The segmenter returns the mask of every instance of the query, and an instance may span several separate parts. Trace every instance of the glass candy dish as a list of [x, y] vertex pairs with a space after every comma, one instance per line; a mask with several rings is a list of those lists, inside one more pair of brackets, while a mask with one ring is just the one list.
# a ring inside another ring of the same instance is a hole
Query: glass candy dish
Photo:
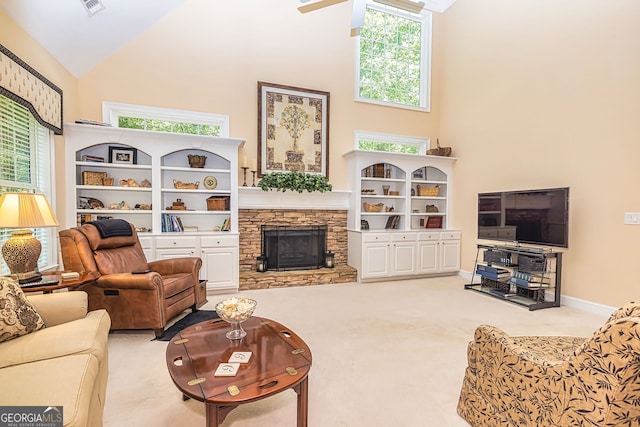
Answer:
[[232, 340], [240, 339], [247, 335], [246, 331], [243, 330], [241, 323], [247, 320], [253, 313], [257, 305], [257, 301], [248, 298], [240, 297], [232, 297], [217, 303], [215, 309], [220, 318], [231, 324], [231, 330], [226, 333], [226, 337]]

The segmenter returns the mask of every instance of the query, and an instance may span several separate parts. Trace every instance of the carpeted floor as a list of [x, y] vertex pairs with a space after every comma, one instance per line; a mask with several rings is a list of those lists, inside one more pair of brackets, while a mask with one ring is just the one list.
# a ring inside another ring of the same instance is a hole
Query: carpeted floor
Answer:
[[[309, 376], [309, 427], [469, 427], [456, 413], [456, 406], [467, 361], [467, 345], [479, 323], [496, 325], [511, 335], [560, 335], [589, 336], [606, 321], [606, 316], [600, 316], [565, 306], [534, 311], [464, 289], [465, 278], [447, 277], [362, 284], [339, 284], [243, 291], [238, 294], [259, 301], [254, 315], [273, 319], [293, 330], [310, 346], [314, 361]], [[182, 395], [172, 382], [166, 367], [166, 345], [151, 341], [153, 331], [124, 331], [112, 333], [109, 338], [109, 375], [104, 416], [104, 427], [139, 426], [205, 426], [205, 404], [192, 399], [184, 402]], [[221, 427], [287, 427], [296, 425], [296, 394], [291, 389], [259, 401], [241, 405], [229, 413]], [[212, 310], [217, 302], [231, 295], [208, 295], [209, 302], [202, 308]]]
[[173, 324], [170, 328], [166, 329], [164, 334], [162, 338], [153, 339], [159, 341], [170, 341], [173, 337], [177, 333], [187, 327], [201, 322], [218, 318], [217, 312], [214, 310], [200, 310], [196, 312], [191, 312]]

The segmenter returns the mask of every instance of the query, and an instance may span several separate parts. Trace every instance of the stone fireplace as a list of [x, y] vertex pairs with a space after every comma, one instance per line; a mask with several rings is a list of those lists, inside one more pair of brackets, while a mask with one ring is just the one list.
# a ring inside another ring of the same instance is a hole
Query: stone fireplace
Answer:
[[[240, 261], [240, 290], [352, 282], [356, 281], [356, 270], [347, 265], [348, 246], [347, 223], [348, 201], [349, 192], [316, 193], [308, 194], [267, 192], [254, 188], [242, 188], [240, 192], [239, 221], [240, 245], [239, 251]], [[310, 227], [321, 227], [326, 229], [326, 246], [323, 251], [332, 251], [335, 255], [335, 268], [294, 269], [277, 271], [256, 272], [256, 258], [262, 254], [262, 226], [291, 228]]]

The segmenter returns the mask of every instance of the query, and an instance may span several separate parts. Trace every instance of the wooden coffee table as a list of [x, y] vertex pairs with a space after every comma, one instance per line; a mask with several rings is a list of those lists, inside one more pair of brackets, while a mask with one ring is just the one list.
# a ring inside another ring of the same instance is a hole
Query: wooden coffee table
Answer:
[[[224, 334], [232, 328], [228, 323], [220, 319], [203, 322], [187, 328], [176, 335], [168, 344], [166, 352], [166, 361], [171, 378], [186, 399], [191, 398], [204, 402], [206, 406], [206, 426], [217, 427], [225, 418], [229, 412], [241, 404], [260, 400], [291, 388], [297, 393], [297, 427], [307, 426], [308, 410], [308, 375], [312, 362], [311, 351], [304, 341], [288, 328], [272, 320], [258, 317], [251, 317], [241, 325], [247, 334], [243, 339], [231, 341]], [[249, 363], [241, 364], [236, 376], [213, 376], [220, 363], [226, 363], [233, 352], [252, 352]]]

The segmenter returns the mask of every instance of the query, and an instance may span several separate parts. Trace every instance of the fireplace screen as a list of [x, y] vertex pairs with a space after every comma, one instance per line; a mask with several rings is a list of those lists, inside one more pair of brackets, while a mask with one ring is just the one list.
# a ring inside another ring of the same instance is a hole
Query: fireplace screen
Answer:
[[327, 226], [276, 226], [262, 225], [262, 255], [267, 257], [267, 269], [280, 271], [289, 270], [317, 269], [323, 267], [326, 249]]

